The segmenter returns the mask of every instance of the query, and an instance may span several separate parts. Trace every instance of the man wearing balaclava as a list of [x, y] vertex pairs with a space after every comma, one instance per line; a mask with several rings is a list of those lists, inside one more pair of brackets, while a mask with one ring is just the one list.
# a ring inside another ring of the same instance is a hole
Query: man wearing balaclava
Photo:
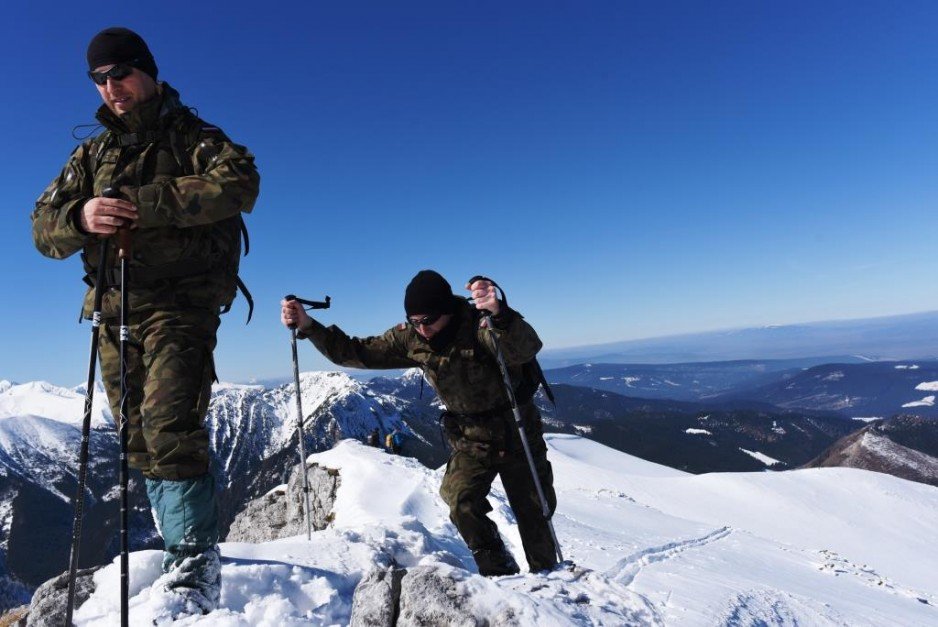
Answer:
[[450, 517], [472, 554], [480, 575], [497, 576], [518, 573], [518, 565], [505, 546], [494, 522], [486, 514], [493, 510], [486, 497], [496, 476], [500, 476], [519, 528], [526, 560], [532, 573], [555, 567], [557, 551], [541, 506], [488, 332], [480, 326], [482, 311], [489, 312], [508, 369], [537, 472], [551, 512], [556, 506], [551, 467], [547, 459], [541, 416], [532, 399], [543, 379], [534, 359], [542, 344], [535, 331], [519, 314], [497, 298], [496, 288], [488, 279], [478, 278], [467, 285], [473, 304], [453, 294], [449, 283], [434, 270], [420, 271], [405, 289], [404, 305], [407, 321], [378, 336], [364, 338], [350, 337], [336, 326], [326, 327], [308, 316], [298, 301], [281, 301], [281, 322], [294, 327], [333, 363], [343, 366], [370, 369], [420, 368], [446, 408], [442, 419], [452, 451], [439, 492], [450, 509]]
[[[221, 587], [215, 484], [209, 469], [209, 437], [203, 425], [215, 371], [213, 356], [220, 313], [227, 310], [235, 296], [241, 246], [242, 214], [252, 211], [260, 184], [252, 155], [217, 128], [202, 121], [180, 102], [179, 94], [165, 82], [158, 81], [158, 66], [145, 41], [130, 29], [115, 27], [97, 33], [87, 47], [87, 73], [104, 103], [95, 114], [104, 131], [76, 148], [62, 171], [39, 198], [32, 216], [33, 238], [40, 253], [60, 260], [81, 251], [88, 288], [82, 314], [90, 318], [101, 256], [99, 242], [109, 239], [101, 320], [100, 360], [102, 377], [114, 415], [118, 416], [120, 383], [118, 325], [120, 310], [115, 232], [129, 227], [133, 251], [128, 270], [129, 305], [128, 376], [130, 466], [142, 471], [158, 528], [164, 540], [163, 576], [156, 582], [163, 592], [178, 597], [178, 614], [207, 613], [217, 606]], [[108, 187], [119, 192], [117, 199], [102, 194]]]

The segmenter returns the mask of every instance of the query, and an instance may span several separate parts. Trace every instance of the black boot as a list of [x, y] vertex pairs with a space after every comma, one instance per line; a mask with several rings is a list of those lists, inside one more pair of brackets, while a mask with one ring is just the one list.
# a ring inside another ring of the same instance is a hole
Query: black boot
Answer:
[[485, 576], [500, 576], [518, 574], [519, 568], [510, 552], [505, 548], [503, 544], [499, 543], [496, 547], [477, 549], [472, 554], [478, 568], [479, 574]]

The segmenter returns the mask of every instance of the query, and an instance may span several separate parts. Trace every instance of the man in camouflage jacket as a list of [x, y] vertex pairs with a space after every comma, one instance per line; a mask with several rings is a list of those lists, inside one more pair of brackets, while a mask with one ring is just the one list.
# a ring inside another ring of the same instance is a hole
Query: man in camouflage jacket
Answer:
[[351, 338], [335, 325], [327, 328], [309, 317], [297, 301], [282, 301], [282, 322], [288, 326], [295, 325], [301, 336], [308, 337], [320, 352], [337, 365], [369, 369], [419, 368], [445, 405], [443, 421], [452, 449], [440, 491], [450, 510], [450, 517], [472, 553], [481, 575], [504, 575], [518, 572], [517, 564], [504, 546], [494, 522], [486, 514], [493, 509], [486, 498], [495, 477], [500, 475], [518, 525], [528, 565], [533, 572], [551, 568], [556, 565], [556, 549], [527, 463], [488, 331], [480, 327], [480, 309], [489, 311], [511, 377], [538, 474], [552, 512], [556, 504], [540, 415], [532, 399], [540, 381], [533, 369], [533, 360], [542, 344], [533, 328], [516, 312], [497, 300], [494, 286], [487, 280], [478, 280], [469, 285], [475, 306], [453, 295], [449, 284], [436, 272], [425, 270], [416, 275], [405, 292], [405, 308], [408, 320], [377, 337]]
[[[129, 464], [144, 473], [148, 494], [165, 544], [164, 587], [184, 600], [190, 611], [209, 611], [217, 605], [220, 582], [217, 519], [213, 479], [209, 472], [209, 438], [204, 426], [214, 371], [212, 355], [220, 313], [235, 297], [242, 231], [241, 213], [252, 211], [260, 182], [251, 154], [215, 127], [206, 124], [180, 103], [178, 93], [165, 82], [157, 82], [157, 66], [144, 40], [126, 28], [107, 28], [94, 37], [88, 47], [89, 72], [104, 103], [95, 115], [105, 131], [76, 148], [64, 168], [38, 200], [32, 216], [33, 239], [40, 253], [60, 260], [80, 251], [89, 286], [96, 282], [101, 237], [110, 239], [103, 307], [100, 358], [103, 379], [115, 418], [119, 412], [119, 343], [117, 329], [120, 305], [115, 234], [120, 227], [130, 228], [133, 246], [129, 269], [130, 347], [128, 351], [129, 425]], [[84, 302], [83, 317], [91, 317], [94, 287], [89, 287]], [[120, 191], [120, 198], [106, 198], [101, 194], [106, 187]]]

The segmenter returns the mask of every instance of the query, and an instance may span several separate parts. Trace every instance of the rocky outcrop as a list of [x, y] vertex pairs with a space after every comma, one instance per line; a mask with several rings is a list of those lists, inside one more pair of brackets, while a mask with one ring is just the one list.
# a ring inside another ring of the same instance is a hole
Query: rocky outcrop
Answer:
[[29, 605], [19, 606], [8, 611], [0, 617], [0, 627], [25, 627], [29, 609]]
[[[301, 467], [298, 463], [291, 473], [287, 483], [250, 502], [234, 519], [225, 541], [232, 542], [261, 543], [281, 538], [306, 534], [306, 526], [303, 514], [303, 496]], [[308, 477], [310, 493], [310, 514], [313, 530], [325, 529], [333, 518], [333, 509], [340, 481], [339, 471], [314, 464], [308, 464]]]
[[[8, 623], [12, 625], [24, 625], [28, 627], [60, 627], [65, 624], [67, 595], [68, 573], [66, 572], [42, 584], [34, 593], [26, 615], [20, 618], [18, 622]], [[97, 567], [79, 570], [76, 577], [75, 598], [75, 608], [80, 607], [89, 597], [94, 590], [93, 574], [102, 567]]]
[[393, 567], [388, 569], [376, 568], [370, 571], [357, 585], [353, 597], [352, 608], [350, 620], [350, 627], [393, 627], [397, 620], [397, 609], [401, 591], [401, 580], [407, 571]]
[[856, 468], [888, 474], [905, 479], [924, 483], [938, 487], [938, 459], [918, 450], [904, 446], [894, 441], [883, 432], [881, 425], [873, 424], [839, 440], [821, 455], [803, 467], [828, 467], [835, 466]]
[[377, 568], [368, 573], [359, 583], [355, 590], [350, 621], [351, 627], [424, 627], [430, 625], [444, 625], [458, 627], [476, 627], [514, 624], [509, 620], [481, 619], [473, 614], [468, 590], [460, 587], [458, 579], [450, 576], [433, 566], [420, 566], [409, 569], [389, 568]]
[[489, 620], [483, 621], [473, 615], [468, 606], [469, 599], [465, 591], [460, 591], [455, 580], [442, 574], [437, 568], [427, 567], [418, 567], [409, 570], [402, 578], [398, 611], [399, 615], [396, 627], [419, 627], [427, 625], [447, 625], [453, 627], [479, 627], [492, 624]]

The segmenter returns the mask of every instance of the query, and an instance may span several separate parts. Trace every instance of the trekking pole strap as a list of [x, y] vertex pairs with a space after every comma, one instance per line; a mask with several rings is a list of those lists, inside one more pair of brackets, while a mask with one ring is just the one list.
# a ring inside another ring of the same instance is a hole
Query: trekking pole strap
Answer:
[[295, 301], [305, 306], [309, 309], [326, 309], [331, 307], [331, 297], [326, 296], [324, 301], [315, 301], [299, 298], [293, 294], [289, 294], [284, 297], [284, 300], [291, 301]]
[[468, 282], [469, 285], [481, 280], [487, 281], [493, 285], [501, 296], [497, 299], [507, 308], [509, 307], [506, 295], [504, 291], [495, 281], [488, 277], [481, 275], [474, 275]]

